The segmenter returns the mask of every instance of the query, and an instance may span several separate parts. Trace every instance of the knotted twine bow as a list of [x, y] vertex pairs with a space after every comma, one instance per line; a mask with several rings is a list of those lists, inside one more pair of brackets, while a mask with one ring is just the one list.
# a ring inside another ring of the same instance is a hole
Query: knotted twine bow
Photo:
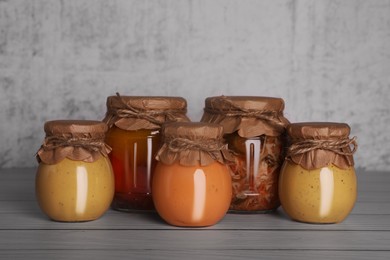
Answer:
[[42, 150], [47, 151], [54, 150], [61, 147], [66, 147], [70, 146], [75, 147], [80, 147], [92, 152], [101, 152], [105, 157], [110, 153], [112, 149], [100, 138], [77, 137], [73, 137], [69, 138], [61, 136], [49, 136], [44, 139], [44, 142], [41, 147]]
[[[160, 126], [167, 121], [173, 122], [178, 120], [176, 114], [186, 112], [182, 109], [162, 110], [147, 110], [139, 109], [126, 103], [123, 99], [118, 92], [116, 94], [123, 108], [114, 109], [110, 108], [107, 114], [112, 115], [104, 121], [111, 127], [117, 120], [117, 118], [132, 118], [143, 119], [155, 125]], [[168, 120], [158, 120], [157, 117], [162, 116]]]
[[[330, 151], [335, 153], [339, 155], [343, 155], [350, 156], [354, 154], [357, 148], [356, 136], [351, 139], [348, 138], [340, 140], [307, 140], [301, 141], [294, 143], [288, 148], [287, 155], [288, 157], [292, 156], [306, 153], [317, 149], [321, 149]], [[352, 149], [350, 148], [352, 144]]]
[[280, 120], [281, 113], [273, 110], [260, 110], [246, 109], [241, 107], [237, 105], [231, 100], [229, 100], [226, 96], [222, 96], [219, 100], [222, 104], [226, 104], [231, 107], [228, 111], [208, 107], [204, 108], [205, 112], [212, 114], [218, 114], [223, 115], [229, 117], [250, 117], [265, 121], [276, 127], [280, 129], [284, 129], [287, 124]]

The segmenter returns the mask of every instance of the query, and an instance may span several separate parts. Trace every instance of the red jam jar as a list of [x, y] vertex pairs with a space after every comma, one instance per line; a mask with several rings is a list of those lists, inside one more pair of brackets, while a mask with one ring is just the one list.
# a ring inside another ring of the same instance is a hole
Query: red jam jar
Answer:
[[153, 180], [152, 190], [153, 198], [158, 214], [168, 223], [175, 226], [200, 227], [214, 225], [224, 217], [229, 208], [232, 190], [230, 173], [225, 163], [225, 159], [229, 154], [227, 148], [222, 139], [222, 126], [215, 124], [183, 122], [164, 124], [163, 133], [164, 143], [157, 155], [158, 162]]
[[219, 96], [217, 97], [210, 97], [205, 100], [205, 107], [203, 117], [200, 121], [221, 124], [224, 128], [224, 137], [234, 157], [234, 162], [229, 164], [232, 180], [233, 194], [229, 212], [244, 213], [264, 213], [273, 211], [280, 206], [278, 194], [278, 180], [280, 168], [283, 162], [284, 140], [285, 128], [289, 122], [283, 115], [284, 103], [283, 99], [279, 98], [251, 96]]
[[123, 211], [140, 210], [154, 210], [154, 208], [151, 191], [151, 183], [156, 162], [154, 158], [157, 151], [160, 145], [160, 131], [161, 125], [167, 122], [184, 121], [189, 121], [186, 115], [187, 101], [180, 97], [122, 96], [118, 95], [107, 97], [107, 111], [106, 116], [103, 121], [107, 123], [109, 127], [105, 141], [113, 149], [109, 156], [112, 164], [115, 177], [115, 195], [111, 206], [114, 209]]
[[46, 135], [45, 139], [37, 154], [37, 159], [39, 163], [36, 176], [36, 198], [41, 209], [51, 220], [66, 222], [77, 222], [94, 220], [100, 217], [109, 209], [114, 193], [114, 178], [110, 161], [108, 155], [110, 148], [104, 143], [105, 133], [107, 130], [107, 125], [100, 121], [78, 120], [56, 120], [46, 122], [44, 128]]

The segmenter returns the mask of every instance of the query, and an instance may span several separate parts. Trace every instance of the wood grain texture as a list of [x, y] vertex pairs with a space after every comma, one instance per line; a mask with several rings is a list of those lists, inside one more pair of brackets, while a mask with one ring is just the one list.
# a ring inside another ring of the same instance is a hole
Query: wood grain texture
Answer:
[[138, 259], [180, 259], [184, 258], [199, 259], [297, 259], [388, 259], [390, 255], [390, 201], [376, 197], [388, 197], [389, 193], [385, 187], [390, 184], [389, 172], [372, 172], [358, 171], [359, 183], [359, 197], [366, 198], [370, 197], [370, 201], [358, 200], [352, 214], [343, 223], [328, 225], [316, 225], [294, 222], [283, 213], [282, 207], [272, 214], [227, 214], [224, 219], [212, 227], [200, 228], [179, 228], [168, 225], [156, 214], [126, 213], [110, 210], [98, 220], [80, 223], [62, 223], [49, 220], [40, 210], [34, 198], [34, 168], [15, 168], [0, 170], [0, 259], [90, 259], [121, 259], [125, 258]]

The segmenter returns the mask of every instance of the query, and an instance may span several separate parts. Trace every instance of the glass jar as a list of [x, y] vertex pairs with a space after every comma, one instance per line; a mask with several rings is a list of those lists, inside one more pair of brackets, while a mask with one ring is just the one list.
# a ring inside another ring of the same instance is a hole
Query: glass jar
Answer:
[[151, 191], [151, 181], [156, 162], [154, 158], [156, 152], [160, 145], [160, 128], [163, 123], [177, 121], [189, 121], [185, 114], [187, 105], [186, 100], [179, 97], [151, 97], [129, 96], [122, 96], [121, 95], [107, 97], [107, 112], [104, 121], [109, 125], [109, 129], [106, 135], [106, 143], [113, 149], [109, 156], [113, 167], [115, 178], [115, 195], [112, 204], [113, 209], [125, 211], [138, 210], [152, 211], [154, 208]]
[[72, 222], [88, 221], [97, 219], [106, 212], [110, 205], [114, 194], [114, 178], [111, 165], [108, 156], [110, 149], [104, 142], [105, 133], [107, 130], [107, 125], [99, 121], [75, 120], [58, 120], [46, 122], [44, 126], [46, 136], [43, 144], [37, 153], [37, 159], [39, 164], [36, 176], [36, 197], [41, 210], [50, 218], [55, 221]]
[[346, 218], [353, 208], [357, 197], [357, 180], [354, 168], [353, 154], [357, 148], [355, 138], [349, 139], [350, 128], [347, 124], [339, 123], [318, 123], [296, 123], [292, 124], [287, 127], [288, 134], [291, 139], [291, 145], [281, 171], [279, 190], [280, 199], [284, 210], [291, 218], [297, 221], [311, 223], [336, 223], [341, 222]]
[[163, 129], [163, 133], [164, 143], [157, 155], [158, 162], [155, 171], [152, 188], [154, 204], [159, 215], [168, 223], [175, 226], [200, 227], [214, 225], [223, 218], [229, 207], [232, 192], [231, 183], [231, 178], [227, 167], [224, 163], [229, 154], [225, 146], [222, 142], [222, 126], [214, 124], [198, 123], [173, 123], [165, 125]]
[[278, 180], [280, 168], [283, 162], [284, 140], [285, 127], [290, 122], [283, 116], [284, 102], [281, 98], [245, 96], [221, 96], [217, 97], [210, 97], [205, 100], [205, 107], [203, 116], [201, 120], [203, 122], [220, 123], [224, 128], [224, 136], [229, 148], [233, 153], [234, 157], [234, 161], [229, 164], [232, 180], [233, 194], [230, 207], [230, 212], [243, 213], [266, 213], [274, 210], [280, 206], [278, 195]]

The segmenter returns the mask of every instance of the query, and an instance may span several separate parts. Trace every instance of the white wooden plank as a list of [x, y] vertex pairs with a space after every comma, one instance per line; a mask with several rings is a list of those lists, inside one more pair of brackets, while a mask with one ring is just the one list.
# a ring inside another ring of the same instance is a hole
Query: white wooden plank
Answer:
[[[74, 223], [64, 223], [52, 221], [40, 212], [37, 211], [33, 212], [24, 212], [16, 214], [12, 213], [6, 213], [0, 214], [0, 229], [27, 230], [62, 230], [66, 229], [79, 230], [173, 230], [178, 229], [167, 224], [155, 214], [143, 214], [123, 213], [110, 211], [98, 220], [88, 222]], [[261, 215], [247, 215], [227, 214], [224, 219], [217, 224], [206, 229], [225, 230], [310, 230], [324, 231], [329, 230], [338, 231], [342, 230], [357, 231], [371, 231], [375, 230], [382, 231], [390, 231], [390, 215], [351, 215], [343, 222], [338, 224], [324, 225], [301, 223], [293, 221], [281, 212], [273, 214]], [[177, 230], [183, 230], [182, 227]]]
[[183, 259], [219, 259], [223, 260], [230, 259], [257, 259], [280, 260], [305, 260], [303, 259], [328, 260], [340, 259], [345, 260], [377, 260], [390, 259], [390, 251], [364, 251], [358, 250], [354, 251], [316, 250], [317, 251], [309, 250], [264, 250], [260, 249], [242, 250], [186, 250], [169, 249], [163, 250], [138, 250], [134, 249], [130, 250], [122, 249], [124, 250], [98, 250], [94, 250], [0, 250], [0, 259], [26, 260], [24, 259], [37, 260], [47, 259], [66, 260], [70, 259], [75, 260], [95, 259], [93, 260], [122, 259], [158, 259], [162, 260]]
[[38, 249], [45, 250], [171, 250], [210, 250], [214, 249], [222, 250], [338, 250], [385, 251], [389, 250], [390, 231], [308, 231], [280, 230], [264, 231], [254, 230], [250, 231], [234, 230], [184, 230], [92, 230], [33, 230], [29, 231], [23, 230], [0, 230], [0, 250], [34, 250]]

